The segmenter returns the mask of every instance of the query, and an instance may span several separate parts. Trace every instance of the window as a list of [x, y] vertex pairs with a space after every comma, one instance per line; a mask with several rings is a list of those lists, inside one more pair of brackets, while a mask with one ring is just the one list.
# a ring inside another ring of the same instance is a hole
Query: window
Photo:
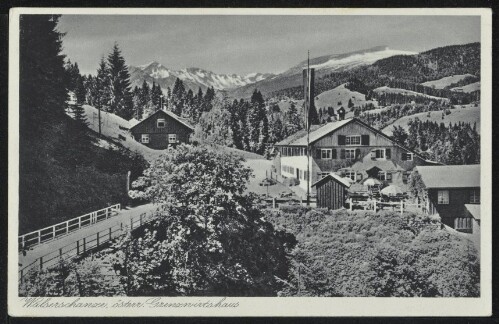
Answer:
[[168, 142], [171, 143], [176, 143], [177, 139], [176, 141], [176, 134], [168, 134]]
[[141, 137], [141, 143], [149, 143], [149, 134], [142, 134]]
[[458, 218], [454, 219], [454, 227], [455, 229], [464, 230], [468, 230], [472, 229], [472, 218]]
[[479, 204], [480, 202], [480, 190], [478, 189], [474, 190], [471, 190], [470, 193], [470, 203], [475, 204]]
[[447, 190], [439, 190], [438, 193], [438, 204], [449, 204], [449, 191]]
[[359, 135], [348, 135], [350, 136], [346, 136], [345, 140], [345, 144], [348, 145], [361, 145], [361, 136]]
[[347, 159], [354, 160], [356, 158], [355, 155], [355, 149], [346, 149], [345, 152], [345, 158]]
[[382, 159], [380, 160], [387, 159], [391, 159], [391, 149], [387, 148], [383, 148], [379, 149], [376, 149], [372, 151], [371, 152], [371, 158], [374, 159]]
[[402, 160], [405, 161], [413, 161], [413, 153], [409, 153], [403, 152], [402, 155]]
[[330, 149], [321, 149], [321, 159], [331, 159], [332, 155], [332, 150]]
[[164, 128], [166, 126], [165, 119], [158, 119], [157, 122], [157, 127], [160, 128]]
[[384, 171], [380, 171], [378, 174], [378, 179], [382, 181], [392, 182], [392, 173], [390, 172]]
[[349, 178], [354, 181], [356, 181], [356, 171], [346, 171], [345, 173], [345, 177], [348, 178]]

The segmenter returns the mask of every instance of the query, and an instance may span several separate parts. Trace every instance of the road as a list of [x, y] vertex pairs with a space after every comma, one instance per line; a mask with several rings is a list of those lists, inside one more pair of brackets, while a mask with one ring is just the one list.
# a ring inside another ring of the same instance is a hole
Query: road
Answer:
[[131, 218], [137, 218], [143, 213], [152, 211], [157, 207], [152, 204], [146, 204], [135, 207], [123, 209], [116, 215], [107, 219], [83, 228], [60, 238], [38, 245], [27, 251], [26, 256], [19, 254], [19, 267], [21, 268], [52, 252], [57, 251], [67, 245], [104, 230], [121, 223], [125, 225], [129, 224]]

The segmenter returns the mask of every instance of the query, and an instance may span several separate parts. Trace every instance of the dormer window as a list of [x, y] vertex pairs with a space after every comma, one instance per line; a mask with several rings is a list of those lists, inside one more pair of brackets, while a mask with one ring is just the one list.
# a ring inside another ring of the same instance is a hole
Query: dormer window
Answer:
[[389, 148], [379, 148], [381, 149], [376, 149], [372, 151], [371, 152], [371, 158], [374, 159], [384, 160], [387, 159], [391, 159], [391, 149]]
[[157, 119], [157, 128], [164, 128], [166, 125], [165, 119]]
[[149, 143], [149, 134], [142, 134], [141, 137], [141, 143]]

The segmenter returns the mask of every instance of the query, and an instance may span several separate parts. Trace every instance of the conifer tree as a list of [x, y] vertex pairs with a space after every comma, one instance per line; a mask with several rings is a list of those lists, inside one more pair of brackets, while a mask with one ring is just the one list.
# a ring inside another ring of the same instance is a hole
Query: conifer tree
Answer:
[[117, 43], [115, 43], [111, 52], [108, 57], [108, 69], [111, 88], [111, 101], [110, 103], [111, 111], [124, 119], [129, 120], [133, 115], [133, 106], [130, 85], [130, 75], [124, 59]]

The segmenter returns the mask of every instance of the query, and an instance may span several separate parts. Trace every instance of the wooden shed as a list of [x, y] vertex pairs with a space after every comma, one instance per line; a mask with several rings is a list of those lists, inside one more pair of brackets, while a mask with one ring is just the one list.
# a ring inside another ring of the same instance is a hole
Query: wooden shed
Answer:
[[350, 186], [350, 181], [337, 175], [333, 173], [329, 174], [313, 184], [312, 187], [316, 187], [317, 197], [317, 207], [322, 208], [326, 208], [334, 210], [344, 208], [345, 200], [347, 196], [347, 190]]

